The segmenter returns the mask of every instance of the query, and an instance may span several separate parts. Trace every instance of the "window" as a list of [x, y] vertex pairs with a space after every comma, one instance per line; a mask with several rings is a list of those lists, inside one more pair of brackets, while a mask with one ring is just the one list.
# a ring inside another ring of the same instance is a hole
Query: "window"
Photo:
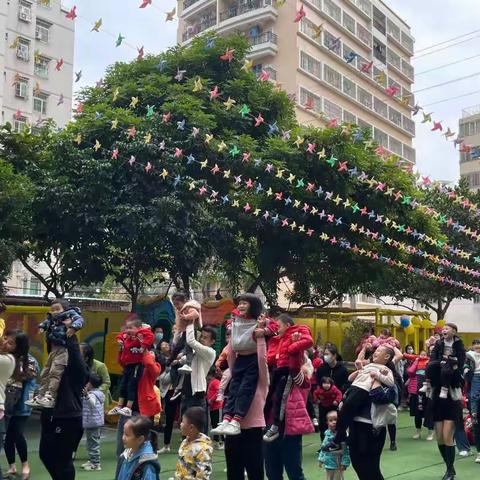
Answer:
[[480, 186], [480, 172], [475, 172], [471, 173], [464, 175], [468, 182], [470, 187], [476, 187]]
[[371, 18], [371, 4], [370, 0], [352, 0], [350, 1], [358, 7], [362, 12], [370, 18]]
[[401, 33], [401, 43], [409, 52], [413, 54], [414, 48], [414, 41], [412, 37], [405, 32], [403, 30]]
[[15, 96], [18, 98], [24, 99], [24, 100], [28, 99], [29, 87], [29, 82], [28, 78], [23, 77], [19, 77], [15, 83]]
[[304, 17], [301, 21], [300, 24], [300, 32], [304, 33], [306, 35], [311, 38], [315, 35], [314, 26], [314, 25], [311, 21]]
[[375, 67], [373, 67], [373, 72], [374, 80], [383, 87], [385, 88], [387, 85], [387, 75], [385, 74], [386, 70], [381, 70]]
[[18, 18], [23, 21], [26, 22], [31, 22], [32, 16], [32, 9], [31, 11], [32, 4], [29, 2], [25, 0], [20, 0], [19, 3]]
[[323, 10], [331, 17], [336, 21], [341, 24], [341, 8], [332, 1], [334, 0], [324, 0], [323, 3]]
[[353, 34], [355, 35], [356, 31], [356, 23], [354, 18], [349, 15], [344, 11], [343, 13], [342, 22], [343, 26], [349, 31]]
[[401, 33], [400, 29], [392, 20], [388, 19], [387, 20], [387, 35], [391, 36], [392, 37], [399, 42], [401, 41]]
[[41, 19], [37, 18], [36, 23], [36, 25], [35, 38], [40, 41], [44, 43], [48, 43], [49, 41], [51, 24]]
[[321, 113], [322, 111], [321, 97], [318, 96], [302, 87], [300, 87], [300, 105], [303, 106], [308, 103], [309, 103], [313, 106], [312, 110], [317, 113]]
[[371, 133], [373, 128], [372, 125], [359, 118], [358, 120], [358, 124], [361, 129], [363, 130], [367, 130]]
[[362, 42], [369, 47], [373, 46], [372, 45], [372, 35], [370, 31], [364, 27], [359, 23], [357, 23], [357, 35], [361, 42], [362, 40]]
[[352, 81], [346, 77], [344, 75], [343, 80], [343, 92], [349, 96], [354, 99], [356, 99], [356, 84]]
[[399, 70], [401, 70], [401, 59], [399, 55], [389, 48], [387, 48], [387, 62]]
[[42, 93], [44, 92], [38, 92], [34, 94], [33, 101], [33, 110], [36, 112], [46, 115], [47, 113], [47, 108], [48, 94]]
[[335, 53], [341, 57], [342, 42], [333, 35], [326, 31], [323, 31], [323, 45], [331, 51]]
[[321, 79], [321, 62], [312, 57], [305, 53], [306, 52], [301, 51], [300, 58], [300, 67], [304, 70], [318, 78]]
[[356, 60], [357, 64], [357, 69], [363, 72], [361, 73], [370, 77], [372, 76], [372, 69], [370, 69], [367, 71], [362, 71], [363, 64], [364, 65], [366, 65], [370, 63], [370, 60], [364, 58], [360, 56], [358, 56]]
[[402, 126], [402, 114], [396, 110], [391, 107], [389, 107], [389, 120], [396, 125], [400, 127]]
[[382, 116], [386, 118], [388, 117], [388, 109], [387, 104], [382, 101], [376, 97], [374, 97], [374, 111]]
[[263, 65], [261, 64], [257, 64], [252, 67], [252, 72], [256, 75], [258, 76], [262, 71], [263, 69]]
[[342, 109], [341, 107], [325, 98], [324, 101], [324, 112], [330, 120], [331, 119], [335, 119], [340, 120], [342, 117]]
[[37, 4], [45, 8], [50, 8], [51, 6], [51, 1], [53, 0], [37, 0]]
[[460, 124], [460, 133], [459, 131], [460, 136], [468, 136], [475, 135], [479, 133], [480, 133], [480, 120], [475, 120], [477, 121], [471, 121]]
[[403, 115], [402, 118], [402, 122], [404, 130], [405, 130], [410, 133], [410, 134], [415, 135], [415, 122], [413, 121], [409, 118]]
[[343, 121], [350, 124], [355, 124], [357, 123], [357, 119], [355, 115], [345, 110], [343, 110]]
[[390, 136], [389, 141], [389, 147], [390, 151], [399, 156], [402, 156], [402, 142], [401, 142], [394, 138]]
[[414, 96], [411, 91], [404, 87], [402, 87], [402, 97], [408, 97], [408, 105], [413, 106], [415, 102], [415, 100]]
[[35, 75], [36, 75], [43, 78], [48, 78], [49, 72], [49, 67], [50, 59], [42, 56], [38, 56], [35, 58], [34, 71]]
[[374, 6], [373, 9], [373, 26], [380, 32], [384, 35], [386, 34], [386, 17], [384, 13]]
[[372, 101], [373, 97], [371, 93], [358, 86], [357, 87], [357, 99], [361, 104], [369, 109], [372, 109]]
[[415, 150], [411, 147], [407, 145], [403, 144], [403, 157], [411, 162], [415, 163]]
[[35, 278], [31, 278], [30, 281], [30, 295], [35, 296], [39, 296], [41, 292], [41, 285], [39, 280]]
[[389, 149], [388, 140], [388, 135], [384, 132], [375, 127], [374, 130], [374, 139], [377, 143], [385, 148]]
[[409, 63], [403, 59], [402, 58], [401, 65], [401, 69], [404, 74], [410, 79], [413, 81], [414, 79], [414, 67]]
[[324, 81], [328, 83], [338, 89], [341, 90], [342, 86], [342, 78], [341, 74], [329, 66], [325, 64], [324, 65]]
[[386, 63], [386, 46], [380, 41], [375, 37], [373, 37], [373, 56], [384, 64]]
[[24, 61], [29, 61], [30, 45], [30, 41], [27, 39], [20, 37], [19, 40], [16, 53], [17, 57], [18, 58]]
[[27, 118], [23, 116], [19, 116], [21, 117], [14, 117], [13, 128], [14, 132], [19, 133], [20, 133], [26, 128], [27, 124]]

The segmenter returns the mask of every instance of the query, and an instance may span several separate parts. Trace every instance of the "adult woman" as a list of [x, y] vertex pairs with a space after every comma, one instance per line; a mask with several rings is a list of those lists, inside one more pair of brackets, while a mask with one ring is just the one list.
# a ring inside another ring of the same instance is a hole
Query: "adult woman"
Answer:
[[10, 405], [7, 409], [7, 429], [5, 439], [5, 451], [9, 467], [7, 475], [17, 476], [15, 460], [15, 452], [17, 449], [22, 466], [21, 476], [22, 480], [27, 480], [30, 476], [30, 470], [28, 459], [27, 443], [24, 434], [25, 425], [31, 413], [32, 409], [25, 404], [36, 389], [36, 378], [39, 372], [39, 365], [35, 358], [28, 353], [29, 347], [28, 337], [20, 330], [7, 331], [5, 336], [12, 339], [17, 346], [17, 353], [16, 357], [18, 366], [8, 383], [6, 397], [11, 397], [12, 401], [7, 401]]
[[[241, 431], [239, 435], [225, 437], [225, 453], [227, 469], [227, 480], [244, 480], [245, 470], [249, 480], [263, 480], [264, 476], [263, 453], [263, 429], [265, 425], [265, 419], [263, 413], [268, 390], [268, 369], [266, 361], [266, 344], [263, 329], [257, 329], [255, 333], [257, 340], [257, 347], [259, 374], [255, 396], [246, 416], [240, 421]], [[233, 368], [235, 360], [234, 354], [229, 343], [228, 358], [229, 369]]]
[[453, 480], [456, 474], [454, 466], [455, 458], [455, 444], [454, 440], [455, 426], [462, 414], [461, 394], [458, 396], [462, 380], [462, 371], [466, 356], [465, 349], [462, 340], [456, 335], [457, 329], [455, 324], [447, 323], [442, 330], [442, 339], [436, 343], [431, 355], [430, 362], [449, 362], [452, 368], [451, 385], [445, 398], [441, 397], [442, 384], [440, 371], [441, 367], [430, 371], [432, 391], [433, 411], [438, 447], [447, 469], [443, 480]]
[[110, 390], [111, 381], [107, 366], [105, 364], [94, 358], [94, 353], [93, 349], [91, 345], [87, 343], [80, 343], [80, 351], [88, 369], [89, 373], [93, 373], [97, 375], [102, 379], [102, 383], [98, 390], [103, 392], [105, 396], [105, 409], [107, 410], [112, 402], [112, 398]]
[[[7, 336], [3, 337], [0, 341], [0, 450], [3, 446], [3, 433], [5, 433], [5, 421], [4, 417], [6, 410], [10, 410], [8, 403], [12, 403], [6, 397], [6, 392], [7, 384], [12, 375], [16, 377], [20, 377], [20, 372], [27, 369], [27, 360], [29, 346], [28, 337], [22, 332], [18, 330], [12, 332]], [[2, 478], [1, 473], [0, 469], [0, 478]]]
[[[310, 388], [310, 379], [313, 374], [313, 365], [307, 357], [306, 362], [302, 368], [303, 378], [302, 383], [298, 385], [294, 383], [291, 384], [291, 388], [284, 406], [285, 415], [279, 430], [280, 434], [279, 438], [271, 442], [264, 442], [265, 467], [268, 480], [283, 480], [283, 471], [285, 470], [289, 480], [306, 480], [302, 468], [302, 436], [313, 432], [314, 428], [306, 407], [307, 398]], [[269, 416], [273, 416], [273, 412], [269, 412]]]
[[87, 367], [82, 357], [77, 339], [73, 336], [67, 339], [68, 362], [59, 386], [55, 408], [43, 409], [41, 415], [41, 433], [39, 451], [39, 456], [53, 480], [73, 480], [75, 476], [75, 470], [73, 462], [73, 454], [83, 431], [82, 424], [82, 393], [87, 381]]
[[318, 367], [316, 375], [318, 385], [320, 385], [322, 377], [328, 377], [333, 379], [336, 386], [344, 393], [348, 387], [348, 373], [346, 368], [341, 360], [341, 357], [335, 345], [331, 344], [325, 347], [323, 359], [324, 359], [324, 363]]

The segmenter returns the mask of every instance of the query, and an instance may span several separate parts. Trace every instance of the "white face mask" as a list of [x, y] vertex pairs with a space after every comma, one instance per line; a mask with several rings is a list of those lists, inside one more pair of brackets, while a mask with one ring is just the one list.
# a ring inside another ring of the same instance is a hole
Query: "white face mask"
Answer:
[[327, 364], [329, 364], [333, 363], [334, 359], [331, 355], [327, 354], [325, 356], [324, 354], [324, 359]]

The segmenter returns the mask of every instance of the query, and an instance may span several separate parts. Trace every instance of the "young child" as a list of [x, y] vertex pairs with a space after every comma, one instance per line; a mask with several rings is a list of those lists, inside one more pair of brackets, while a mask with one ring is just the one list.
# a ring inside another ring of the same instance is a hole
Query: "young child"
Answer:
[[132, 407], [137, 395], [138, 383], [143, 373], [143, 353], [151, 348], [154, 340], [154, 336], [149, 326], [144, 326], [140, 318], [134, 317], [127, 319], [124, 330], [117, 337], [117, 341], [120, 345], [119, 362], [124, 368], [120, 384], [120, 394], [117, 406], [110, 410], [106, 415], [115, 415], [132, 416]]
[[212, 473], [212, 460], [213, 450], [212, 443], [209, 437], [202, 433], [204, 429], [205, 417], [205, 410], [200, 407], [191, 407], [184, 412], [180, 428], [181, 433], [184, 439], [180, 445], [174, 480], [194, 480], [196, 479], [209, 480]]
[[134, 416], [125, 423], [122, 438], [125, 450], [120, 457], [119, 473], [116, 480], [159, 480], [160, 466], [158, 462], [157, 450], [158, 446], [156, 433], [153, 430], [153, 423], [148, 417], [140, 416]]
[[426, 377], [424, 385], [419, 391], [421, 393], [427, 393], [427, 397], [431, 395], [432, 387], [432, 379], [438, 378], [441, 386], [438, 398], [447, 399], [449, 390], [453, 400], [461, 400], [462, 396], [460, 388], [460, 378], [464, 364], [465, 358], [465, 349], [462, 341], [456, 334], [458, 330], [457, 326], [452, 323], [446, 323], [442, 330], [442, 339], [436, 342], [431, 354], [430, 359], [425, 372]]
[[480, 399], [480, 340], [478, 339], [473, 340], [471, 350], [466, 352], [466, 363], [464, 369], [464, 377], [468, 379], [470, 385], [469, 394], [469, 404], [473, 419], [478, 422], [478, 411], [477, 406]]
[[[350, 464], [349, 449], [345, 444], [341, 450], [328, 452], [321, 449], [320, 448], [318, 460], [320, 469], [323, 465], [326, 470], [326, 476], [327, 480], [343, 480], [344, 478], [343, 472], [347, 469]], [[330, 411], [327, 415], [326, 421], [327, 421], [328, 428], [324, 433], [323, 431], [324, 437], [322, 444], [322, 448], [332, 442], [335, 437], [338, 415], [336, 411]]]
[[384, 346], [379, 346], [373, 353], [372, 358], [372, 362], [363, 366], [354, 372], [348, 377], [352, 384], [344, 397], [337, 424], [337, 430], [334, 440], [322, 448], [328, 451], [341, 450], [341, 443], [345, 442], [347, 437], [346, 431], [356, 415], [357, 416], [364, 404], [370, 401], [370, 391], [383, 385], [391, 387], [395, 384], [392, 369], [386, 367], [387, 364], [393, 360], [395, 353], [390, 347]]
[[304, 381], [297, 378], [304, 360], [304, 355], [306, 350], [314, 345], [310, 330], [308, 327], [301, 325], [295, 325], [293, 318], [286, 314], [282, 314], [277, 319], [279, 325], [278, 336], [272, 339], [268, 348], [267, 361], [274, 366], [273, 374], [266, 403], [265, 411], [270, 411], [269, 405], [274, 401], [274, 416], [273, 423], [263, 437], [264, 441], [271, 442], [278, 438], [279, 434], [279, 429], [282, 418], [282, 407], [287, 383], [289, 376], [298, 384]]
[[67, 339], [74, 336], [84, 326], [84, 320], [79, 309], [70, 306], [69, 302], [64, 299], [55, 299], [51, 305], [50, 310], [46, 320], [39, 325], [39, 333], [46, 332], [47, 344], [50, 351], [47, 361], [40, 375], [39, 389], [36, 397], [26, 402], [27, 406], [49, 408], [53, 408], [55, 405], [57, 393], [63, 374], [68, 363]]
[[223, 420], [216, 428], [211, 430], [212, 435], [237, 435], [241, 434], [240, 423], [241, 419], [247, 414], [255, 394], [259, 374], [257, 350], [257, 345], [254, 335], [255, 330], [260, 327], [264, 328], [266, 336], [272, 336], [274, 332], [261, 316], [263, 308], [262, 302], [257, 296], [247, 293], [238, 297], [238, 308], [233, 312], [232, 331], [230, 345], [236, 355], [235, 363], [231, 373], [231, 378], [228, 397], [225, 403]]
[[341, 391], [335, 386], [332, 378], [328, 377], [322, 377], [320, 384], [313, 392], [314, 400], [318, 405], [320, 434], [323, 441], [324, 437], [324, 433], [327, 427], [327, 421], [328, 413], [332, 411], [337, 411], [343, 396]]
[[102, 384], [102, 380], [100, 376], [94, 373], [90, 373], [88, 382], [85, 388], [83, 399], [83, 425], [86, 435], [86, 448], [89, 461], [82, 465], [83, 469], [89, 471], [101, 471], [100, 454], [100, 446], [101, 428], [104, 424], [104, 408], [105, 394], [98, 389]]
[[[210, 419], [212, 429], [217, 428], [220, 418], [220, 411], [223, 407], [223, 400], [217, 400], [220, 390], [220, 383], [222, 376], [222, 370], [216, 369], [214, 377], [210, 381], [207, 390], [207, 400]], [[223, 436], [213, 435], [214, 447], [219, 450], [224, 450], [223, 440]]]

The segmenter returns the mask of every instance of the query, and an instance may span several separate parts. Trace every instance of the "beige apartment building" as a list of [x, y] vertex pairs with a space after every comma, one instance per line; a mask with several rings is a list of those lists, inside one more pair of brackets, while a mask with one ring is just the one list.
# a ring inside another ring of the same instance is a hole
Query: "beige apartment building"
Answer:
[[[34, 128], [44, 119], [51, 118], [62, 128], [71, 118], [73, 77], [74, 37], [74, 22], [66, 18], [66, 11], [59, 0], [0, 0], [0, 37], [3, 43], [0, 49], [0, 70], [4, 73], [0, 77], [0, 109], [1, 113], [0, 124], [11, 122], [17, 132], [28, 123]], [[63, 59], [63, 64], [60, 70], [56, 70], [57, 61]]]
[[[61, 5], [60, 0], [0, 0], [0, 38], [2, 42], [0, 49], [0, 87], [0, 125], [9, 121], [18, 132], [28, 125], [35, 131], [45, 119], [52, 118], [60, 128], [71, 120], [73, 79], [74, 37], [74, 23], [65, 17], [67, 12]], [[16, 260], [12, 266], [11, 276], [7, 281], [7, 289], [10, 295], [40, 295], [44, 293], [43, 285]], [[48, 268], [41, 264], [34, 267], [43, 273], [48, 273]], [[63, 64], [60, 70], [56, 70], [57, 61], [63, 59]]]
[[[179, 0], [179, 19], [178, 42], [187, 46], [195, 35], [214, 30], [222, 35], [241, 34], [247, 37], [251, 45], [250, 57], [254, 62], [254, 71], [267, 70], [287, 93], [295, 93], [298, 121], [307, 124], [320, 124], [324, 118], [352, 123], [371, 128], [376, 141], [386, 149], [410, 163], [415, 163], [415, 151], [411, 145], [415, 132], [415, 124], [411, 117], [411, 107], [414, 103], [412, 92], [414, 70], [411, 64], [414, 42], [409, 26], [381, 0], [285, 0], [215, 0]], [[298, 23], [294, 23], [295, 14], [302, 5], [307, 15]], [[396, 97], [390, 97], [384, 90], [392, 86]]]
[[459, 136], [464, 139], [464, 144], [471, 146], [470, 152], [460, 153], [460, 175], [464, 177], [468, 180], [470, 187], [474, 190], [480, 189], [480, 105], [476, 105], [462, 110], [462, 117], [459, 121]]

